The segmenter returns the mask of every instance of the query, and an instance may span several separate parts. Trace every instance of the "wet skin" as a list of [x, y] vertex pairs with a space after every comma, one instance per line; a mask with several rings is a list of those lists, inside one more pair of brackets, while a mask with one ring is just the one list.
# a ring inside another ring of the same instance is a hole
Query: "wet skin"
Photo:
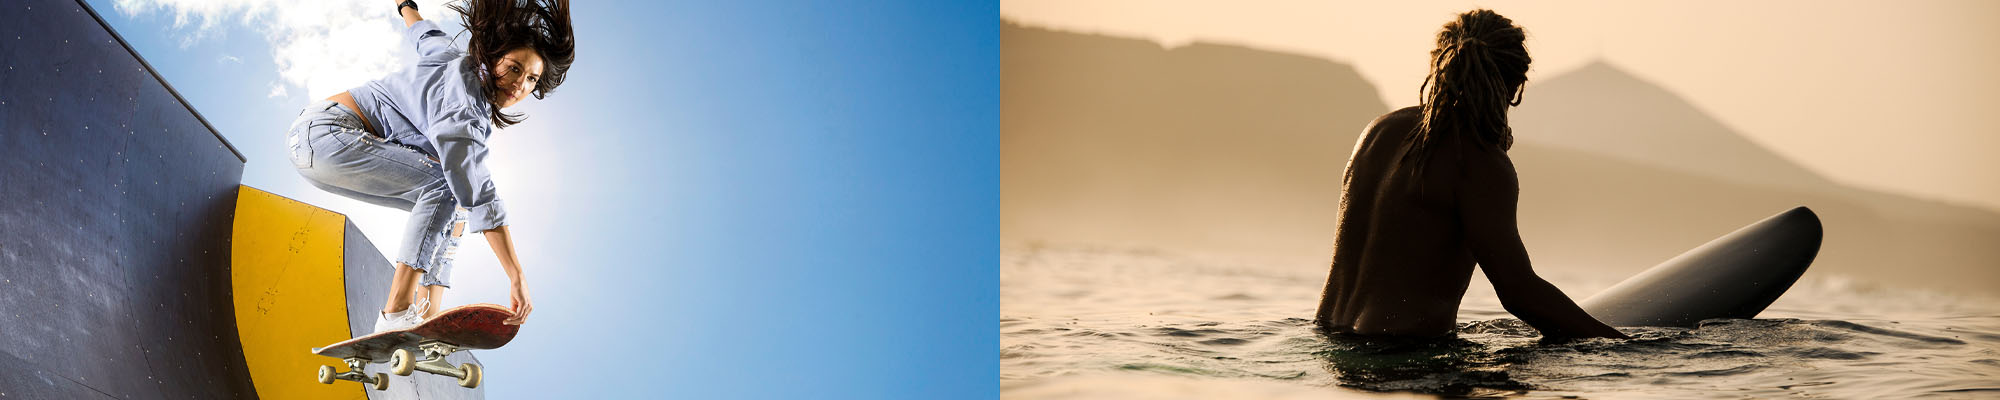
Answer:
[[1538, 330], [1548, 339], [1626, 336], [1585, 314], [1569, 297], [1534, 273], [1517, 229], [1518, 176], [1508, 155], [1501, 149], [1481, 149], [1468, 141], [1438, 145], [1420, 177], [1402, 159], [1420, 117], [1420, 108], [1410, 107], [1387, 114], [1372, 121], [1358, 141], [1346, 168], [1331, 271], [1316, 316], [1318, 324], [1329, 333], [1411, 336], [1437, 336], [1450, 333], [1456, 322], [1456, 313], [1476, 263], [1485, 272], [1506, 310]]

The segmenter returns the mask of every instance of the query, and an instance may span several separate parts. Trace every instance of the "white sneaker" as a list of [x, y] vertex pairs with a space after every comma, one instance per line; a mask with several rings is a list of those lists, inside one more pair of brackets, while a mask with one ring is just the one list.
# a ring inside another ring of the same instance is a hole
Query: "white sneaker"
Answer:
[[403, 311], [393, 313], [381, 312], [375, 325], [375, 332], [381, 332], [393, 330], [402, 330], [412, 328], [424, 322], [424, 316], [428, 302], [427, 297], [420, 297], [417, 301]]

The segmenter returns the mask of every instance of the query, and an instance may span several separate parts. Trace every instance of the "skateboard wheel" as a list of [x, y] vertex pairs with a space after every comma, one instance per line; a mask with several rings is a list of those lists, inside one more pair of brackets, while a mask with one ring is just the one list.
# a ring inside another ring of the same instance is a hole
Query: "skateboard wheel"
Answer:
[[375, 374], [375, 382], [373, 386], [373, 390], [381, 391], [385, 390], [389, 385], [389, 381], [386, 374], [380, 373], [379, 372]]
[[323, 384], [332, 384], [334, 380], [334, 368], [330, 366], [322, 365], [318, 370], [317, 381]]
[[468, 363], [460, 366], [460, 371], [464, 374], [459, 381], [459, 385], [466, 388], [475, 388], [480, 384], [483, 379], [483, 375], [480, 365]]
[[414, 355], [407, 349], [398, 349], [393, 352], [390, 362], [391, 366], [391, 372], [400, 376], [410, 376], [414, 369]]

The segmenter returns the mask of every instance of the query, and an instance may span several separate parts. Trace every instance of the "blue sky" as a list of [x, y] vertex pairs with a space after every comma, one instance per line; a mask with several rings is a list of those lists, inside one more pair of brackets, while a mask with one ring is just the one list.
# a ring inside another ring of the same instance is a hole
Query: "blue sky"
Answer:
[[[504, 349], [483, 352], [490, 398], [975, 398], [997, 396], [998, 73], [996, 4], [989, 2], [877, 2], [868, 6], [747, 2], [591, 2], [580, 2], [574, 15], [579, 57], [566, 83], [545, 100], [524, 102], [528, 122], [494, 134], [496, 180], [506, 201], [537, 310], [520, 336]], [[301, 108], [348, 75], [413, 57], [396, 37], [370, 34], [400, 27], [389, 1], [363, 1], [360, 10], [379, 8], [379, 19], [325, 29], [331, 36], [282, 27], [297, 18], [247, 0], [195, 7], [171, 1], [91, 1], [91, 5], [248, 158], [243, 183], [347, 213], [385, 251], [392, 251], [403, 213], [327, 195], [307, 185], [283, 159], [281, 132]], [[505, 279], [482, 240], [465, 242], [447, 303], [506, 302]], [[301, 47], [298, 40], [322, 37], [339, 46]], [[443, 7], [426, 6], [426, 17], [442, 17]]]

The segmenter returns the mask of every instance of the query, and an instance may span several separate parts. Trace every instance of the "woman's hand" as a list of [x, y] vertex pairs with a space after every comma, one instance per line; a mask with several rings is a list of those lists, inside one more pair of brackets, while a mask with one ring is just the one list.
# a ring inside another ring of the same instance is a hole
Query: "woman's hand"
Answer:
[[514, 317], [505, 321], [504, 324], [515, 325], [519, 325], [524, 323], [532, 309], [528, 290], [524, 282], [516, 280], [512, 286], [511, 294]]
[[485, 236], [503, 270], [512, 282], [511, 295], [514, 317], [503, 322], [507, 324], [516, 325], [524, 323], [532, 308], [529, 295], [524, 276], [514, 252], [510, 230], [507, 226], [498, 226], [485, 231]]

